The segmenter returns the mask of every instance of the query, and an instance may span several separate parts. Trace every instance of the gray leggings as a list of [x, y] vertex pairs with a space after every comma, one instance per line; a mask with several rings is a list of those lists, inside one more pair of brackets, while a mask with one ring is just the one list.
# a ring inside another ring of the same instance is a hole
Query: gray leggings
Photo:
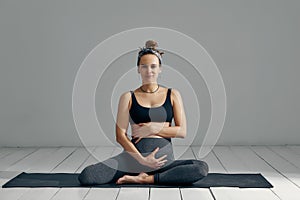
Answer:
[[[115, 156], [98, 163], [88, 166], [82, 170], [78, 177], [78, 179], [82, 185], [95, 185], [116, 182], [121, 177], [125, 175], [137, 175], [141, 172], [145, 172], [150, 175], [154, 175], [154, 184], [159, 185], [180, 185], [191, 184], [207, 176], [209, 168], [206, 162], [194, 159], [186, 160], [175, 160], [172, 147], [171, 140], [170, 138], [144, 138], [134, 145], [143, 156], [147, 156], [158, 147], [160, 148], [155, 157], [158, 158], [164, 155], [168, 156], [164, 159], [168, 160], [162, 168], [155, 170], [142, 165], [138, 162], [129, 154], [125, 151]], [[133, 139], [133, 145], [135, 140]]]

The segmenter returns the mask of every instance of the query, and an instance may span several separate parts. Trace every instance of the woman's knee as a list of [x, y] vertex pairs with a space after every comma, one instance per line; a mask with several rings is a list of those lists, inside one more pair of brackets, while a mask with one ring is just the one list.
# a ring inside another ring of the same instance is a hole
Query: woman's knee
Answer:
[[97, 164], [90, 165], [83, 169], [83, 171], [79, 174], [78, 179], [81, 184], [84, 185], [104, 184], [110, 182], [113, 178], [117, 171], [118, 163], [116, 160], [112, 159], [108, 159], [106, 160], [101, 162], [95, 163]]
[[204, 177], [208, 175], [209, 169], [209, 168], [208, 164], [204, 161], [198, 160], [194, 160], [193, 162], [197, 167], [198, 172]]
[[86, 167], [85, 167], [79, 175], [78, 178], [79, 182], [83, 185], [90, 185], [94, 184], [93, 176], [92, 172], [93, 174], [93, 169], [92, 171], [93, 165], [91, 165]]

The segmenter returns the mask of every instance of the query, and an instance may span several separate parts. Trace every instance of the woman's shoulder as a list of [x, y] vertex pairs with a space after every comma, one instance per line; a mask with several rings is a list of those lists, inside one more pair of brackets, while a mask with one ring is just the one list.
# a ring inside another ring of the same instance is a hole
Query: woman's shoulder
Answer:
[[170, 88], [171, 90], [171, 94], [174, 95], [175, 94], [176, 95], [180, 95], [180, 93], [178, 89], [174, 88]]
[[120, 96], [120, 100], [127, 100], [131, 98], [131, 92], [133, 91], [125, 91], [127, 92], [123, 92]]
[[122, 93], [120, 97], [119, 102], [120, 105], [125, 107], [126, 105], [129, 110], [131, 106], [131, 91], [127, 91], [123, 93]]
[[174, 105], [174, 101], [177, 101], [175, 102], [180, 101], [181, 101], [182, 97], [181, 99], [181, 95], [179, 91], [180, 90], [178, 90], [175, 88], [170, 88], [171, 90], [170, 98], [171, 100], [171, 104]]
[[180, 95], [180, 93], [178, 89], [169, 87], [165, 89], [170, 89], [171, 91], [171, 95]]

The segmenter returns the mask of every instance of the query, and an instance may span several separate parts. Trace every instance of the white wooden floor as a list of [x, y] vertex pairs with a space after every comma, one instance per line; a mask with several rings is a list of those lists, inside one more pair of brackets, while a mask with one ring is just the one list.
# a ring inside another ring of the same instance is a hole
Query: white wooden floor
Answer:
[[[68, 200], [85, 200], [89, 199], [114, 200], [123, 200], [127, 199], [142, 200], [157, 200], [164, 199], [175, 200], [222, 199], [261, 199], [266, 200], [279, 199], [288, 200], [295, 199], [300, 200], [300, 146], [215, 146], [208, 156], [202, 159], [207, 162], [210, 168], [210, 172], [231, 173], [261, 173], [275, 187], [270, 189], [243, 189], [228, 187], [216, 187], [208, 189], [200, 188], [125, 188], [0, 188], [0, 199], [3, 200], [36, 200], [55, 200], [59, 199]], [[85, 148], [61, 147], [56, 148], [0, 148], [0, 184], [2, 185], [18, 174], [23, 171], [27, 172], [78, 173], [86, 166], [97, 162]], [[116, 149], [109, 147], [94, 148], [90, 149], [102, 160], [119, 153], [121, 149]], [[199, 147], [195, 146], [190, 148], [180, 159], [192, 159], [197, 158]], [[178, 153], [180, 149], [186, 147], [177, 147], [173, 150]]]

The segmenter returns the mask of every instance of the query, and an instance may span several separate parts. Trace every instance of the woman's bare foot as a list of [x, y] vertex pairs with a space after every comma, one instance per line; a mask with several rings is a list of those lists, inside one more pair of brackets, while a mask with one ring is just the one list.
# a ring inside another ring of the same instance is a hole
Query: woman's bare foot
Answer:
[[154, 183], [154, 179], [153, 175], [149, 175], [143, 172], [142, 172], [137, 176], [125, 175], [117, 180], [116, 184], [131, 183], [138, 183], [142, 184], [149, 183]]

